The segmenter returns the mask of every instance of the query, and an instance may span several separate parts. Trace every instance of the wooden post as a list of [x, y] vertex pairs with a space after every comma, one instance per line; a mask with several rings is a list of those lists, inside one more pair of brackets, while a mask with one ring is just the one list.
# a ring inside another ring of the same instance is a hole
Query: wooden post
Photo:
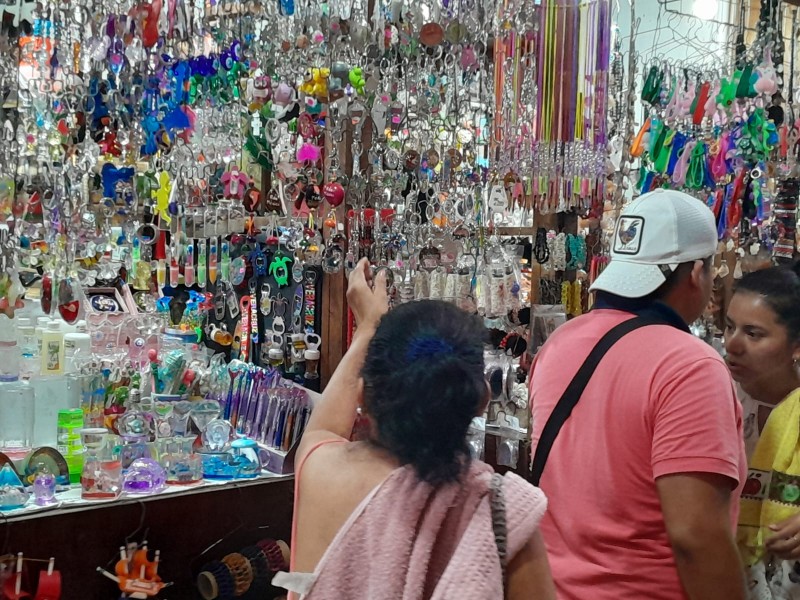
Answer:
[[[322, 289], [322, 341], [320, 367], [321, 389], [325, 387], [346, 351], [348, 306], [346, 300], [346, 277], [343, 269], [337, 273], [324, 275]], [[342, 170], [349, 174], [352, 168], [352, 130], [347, 114], [339, 117], [345, 120], [344, 138], [337, 148], [338, 159]], [[336, 222], [347, 228], [347, 201], [335, 209]], [[326, 147], [326, 161], [329, 160], [332, 141], [326, 131], [325, 141]], [[324, 235], [326, 242], [337, 232], [323, 226]]]

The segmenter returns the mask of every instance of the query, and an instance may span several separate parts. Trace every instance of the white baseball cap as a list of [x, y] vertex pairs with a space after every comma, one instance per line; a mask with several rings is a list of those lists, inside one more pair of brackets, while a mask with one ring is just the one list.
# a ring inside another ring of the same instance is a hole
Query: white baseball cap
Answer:
[[701, 201], [683, 192], [673, 190], [659, 189], [642, 195], [626, 207], [617, 222], [612, 241], [611, 261], [591, 287], [590, 291], [603, 291], [627, 298], [641, 298], [653, 293], [666, 281], [667, 275], [676, 269], [680, 264], [710, 257], [715, 254], [718, 240], [715, 218], [710, 209]]

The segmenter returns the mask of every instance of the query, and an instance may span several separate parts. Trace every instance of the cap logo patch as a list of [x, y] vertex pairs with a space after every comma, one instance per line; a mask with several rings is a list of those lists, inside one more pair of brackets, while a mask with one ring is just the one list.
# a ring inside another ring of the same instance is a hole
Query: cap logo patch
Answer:
[[614, 252], [618, 254], [635, 255], [639, 253], [641, 245], [641, 238], [644, 225], [644, 217], [626, 217], [624, 216], [620, 218], [617, 228], [614, 243]]

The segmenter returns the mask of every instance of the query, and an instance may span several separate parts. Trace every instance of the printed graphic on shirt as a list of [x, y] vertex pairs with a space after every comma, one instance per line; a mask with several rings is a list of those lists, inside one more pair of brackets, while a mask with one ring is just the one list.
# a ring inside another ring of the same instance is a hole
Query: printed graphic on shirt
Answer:
[[639, 253], [641, 245], [641, 238], [644, 225], [644, 218], [640, 217], [628, 217], [622, 216], [618, 224], [614, 244], [614, 252], [620, 254], [635, 255]]
[[800, 506], [800, 477], [779, 472], [773, 471], [769, 488], [769, 496], [770, 500], [782, 503], [796, 506]]
[[749, 469], [746, 482], [742, 490], [741, 496], [757, 500], [764, 500], [767, 496], [767, 492], [770, 486], [771, 476], [770, 472], [753, 469]]

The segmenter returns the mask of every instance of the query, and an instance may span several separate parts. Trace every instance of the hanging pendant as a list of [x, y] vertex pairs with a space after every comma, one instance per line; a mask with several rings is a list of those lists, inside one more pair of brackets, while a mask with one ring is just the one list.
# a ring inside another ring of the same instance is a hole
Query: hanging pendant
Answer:
[[72, 324], [77, 320], [79, 312], [80, 304], [78, 300], [78, 285], [76, 280], [72, 277], [68, 277], [59, 284], [59, 299], [58, 310], [60, 315], [67, 323]]

